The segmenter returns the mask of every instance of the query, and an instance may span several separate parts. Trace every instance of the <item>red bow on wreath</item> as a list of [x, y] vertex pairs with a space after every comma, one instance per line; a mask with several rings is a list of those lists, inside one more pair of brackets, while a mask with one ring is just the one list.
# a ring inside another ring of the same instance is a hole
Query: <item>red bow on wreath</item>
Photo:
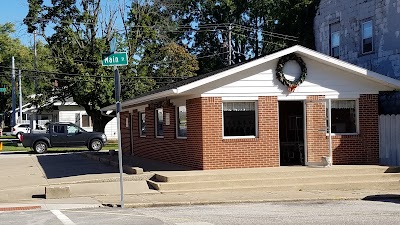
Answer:
[[290, 85], [288, 88], [289, 93], [290, 92], [294, 92], [294, 91], [297, 87], [297, 85]]

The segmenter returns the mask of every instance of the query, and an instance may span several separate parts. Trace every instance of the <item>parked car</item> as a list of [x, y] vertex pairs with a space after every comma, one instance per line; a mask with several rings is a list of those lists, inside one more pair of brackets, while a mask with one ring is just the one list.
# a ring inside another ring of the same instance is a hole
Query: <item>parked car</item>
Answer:
[[86, 146], [89, 150], [96, 151], [100, 151], [107, 142], [107, 138], [105, 134], [100, 132], [88, 132], [76, 125], [71, 123], [63, 123], [48, 123], [47, 126], [46, 133], [25, 133], [21, 135], [20, 140], [24, 147], [29, 147], [37, 153], [41, 154], [46, 152], [48, 148], [57, 147], [75, 147]]
[[30, 125], [28, 124], [16, 124], [13, 128], [12, 126], [11, 133], [12, 135], [18, 137], [19, 139], [20, 134], [24, 133], [28, 133], [30, 130]]
[[[12, 127], [11, 131], [11, 135], [16, 136], [18, 138], [20, 138], [20, 135], [24, 133], [29, 133], [31, 129], [30, 126], [30, 124], [24, 123], [20, 123], [22, 124], [17, 124], [13, 127]], [[40, 131], [45, 131], [46, 128], [44, 126], [38, 125], [37, 126], [37, 130]]]

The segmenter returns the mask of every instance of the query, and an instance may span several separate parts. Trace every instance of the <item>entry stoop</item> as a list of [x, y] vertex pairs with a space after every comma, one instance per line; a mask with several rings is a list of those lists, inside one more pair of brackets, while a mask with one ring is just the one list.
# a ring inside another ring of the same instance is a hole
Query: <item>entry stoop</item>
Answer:
[[335, 166], [328, 168], [291, 167], [244, 169], [231, 169], [199, 171], [173, 171], [157, 172], [152, 180], [148, 180], [148, 184], [160, 192], [179, 192], [202, 191], [240, 189], [262, 189], [266, 191], [297, 191], [302, 190], [306, 191], [319, 190], [323, 191], [330, 190], [399, 190], [400, 186], [400, 169], [381, 166]]

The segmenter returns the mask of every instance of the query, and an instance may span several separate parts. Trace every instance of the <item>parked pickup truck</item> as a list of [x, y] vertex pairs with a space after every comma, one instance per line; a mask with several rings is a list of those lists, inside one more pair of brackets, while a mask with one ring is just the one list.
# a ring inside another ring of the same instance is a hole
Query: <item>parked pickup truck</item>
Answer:
[[100, 151], [107, 141], [107, 137], [104, 133], [96, 132], [88, 132], [72, 123], [59, 123], [48, 123], [47, 126], [46, 133], [24, 133], [20, 138], [21, 143], [25, 147], [29, 147], [37, 153], [41, 154], [46, 152], [48, 148], [57, 147], [71, 147], [86, 146], [89, 150], [94, 151]]

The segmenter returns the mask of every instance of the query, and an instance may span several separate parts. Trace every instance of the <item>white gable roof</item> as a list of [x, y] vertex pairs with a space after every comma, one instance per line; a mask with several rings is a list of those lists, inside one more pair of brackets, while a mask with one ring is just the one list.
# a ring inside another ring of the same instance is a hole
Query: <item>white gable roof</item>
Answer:
[[[260, 58], [222, 71], [203, 78], [195, 80], [189, 83], [183, 83], [182, 85], [174, 86], [168, 89], [158, 92], [156, 92], [129, 100], [123, 102], [122, 106], [138, 105], [153, 100], [185, 94], [189, 94], [191, 90], [193, 90], [197, 88], [228, 77], [229, 76], [275, 60], [292, 53], [296, 53], [302, 56], [304, 56], [322, 64], [340, 69], [346, 71], [359, 77], [360, 80], [365, 79], [384, 86], [388, 89], [400, 89], [400, 81], [374, 72], [332, 57], [326, 55], [304, 47], [297, 45], [292, 47], [291, 47], [269, 55]], [[103, 111], [115, 109], [114, 105], [102, 109]]]

